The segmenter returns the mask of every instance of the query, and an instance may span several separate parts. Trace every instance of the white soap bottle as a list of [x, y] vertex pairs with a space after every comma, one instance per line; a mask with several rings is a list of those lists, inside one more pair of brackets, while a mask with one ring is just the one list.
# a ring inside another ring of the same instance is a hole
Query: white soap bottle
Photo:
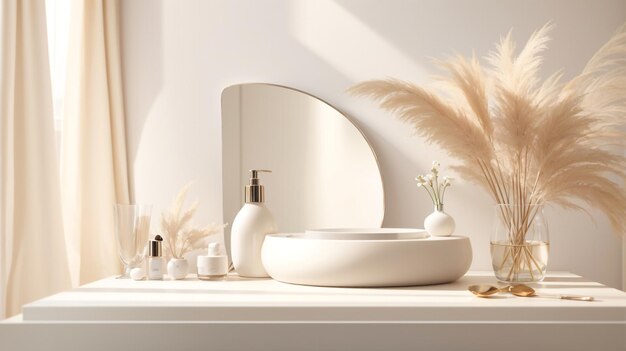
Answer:
[[276, 233], [277, 229], [273, 215], [264, 204], [264, 186], [260, 184], [258, 177], [258, 172], [272, 172], [267, 170], [250, 170], [251, 174], [249, 185], [245, 185], [245, 204], [234, 219], [231, 230], [231, 255], [234, 267], [237, 273], [243, 277], [269, 277], [263, 266], [261, 258], [261, 250], [264, 239], [267, 234]]

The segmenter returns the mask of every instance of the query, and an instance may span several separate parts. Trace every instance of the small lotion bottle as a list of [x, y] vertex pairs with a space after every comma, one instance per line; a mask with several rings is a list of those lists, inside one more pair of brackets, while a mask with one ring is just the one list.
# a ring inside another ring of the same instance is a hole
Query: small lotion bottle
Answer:
[[197, 256], [197, 271], [198, 279], [203, 280], [223, 280], [226, 276], [228, 272], [228, 260], [226, 255], [224, 254], [220, 244], [216, 242], [211, 242], [208, 246], [208, 254], [205, 256]]
[[251, 174], [249, 184], [245, 186], [245, 204], [234, 219], [231, 231], [231, 254], [234, 267], [239, 276], [246, 277], [269, 277], [263, 266], [261, 258], [261, 250], [264, 239], [267, 234], [276, 233], [277, 229], [274, 217], [264, 203], [264, 186], [259, 183], [258, 172], [272, 172], [264, 170], [250, 170]]
[[154, 240], [149, 240], [149, 246], [147, 262], [147, 276], [149, 280], [162, 280], [163, 278], [165, 262], [162, 256], [162, 244], [163, 238], [159, 235], [157, 235]]

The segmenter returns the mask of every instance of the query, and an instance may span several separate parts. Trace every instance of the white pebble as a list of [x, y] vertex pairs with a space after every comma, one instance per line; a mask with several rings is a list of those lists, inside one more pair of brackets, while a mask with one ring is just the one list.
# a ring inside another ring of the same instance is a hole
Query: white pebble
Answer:
[[141, 280], [145, 278], [146, 273], [144, 269], [139, 267], [131, 269], [130, 273], [130, 277], [134, 280]]

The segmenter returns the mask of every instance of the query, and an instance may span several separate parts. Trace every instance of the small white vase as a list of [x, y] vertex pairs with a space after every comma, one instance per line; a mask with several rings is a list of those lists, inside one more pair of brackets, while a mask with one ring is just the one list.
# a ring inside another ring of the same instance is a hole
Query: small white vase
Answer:
[[455, 227], [455, 223], [454, 219], [443, 210], [443, 205], [439, 205], [435, 207], [433, 212], [425, 218], [424, 223], [425, 230], [432, 236], [449, 236], [454, 233]]
[[167, 268], [168, 275], [174, 279], [182, 279], [186, 277], [189, 268], [189, 264], [187, 260], [183, 258], [173, 258], [168, 261]]

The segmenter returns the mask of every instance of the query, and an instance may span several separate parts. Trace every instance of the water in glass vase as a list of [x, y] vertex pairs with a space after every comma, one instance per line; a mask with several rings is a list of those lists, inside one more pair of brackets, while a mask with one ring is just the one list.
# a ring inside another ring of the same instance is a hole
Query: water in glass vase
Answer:
[[540, 281], [544, 278], [548, 261], [549, 253], [549, 243], [540, 241], [527, 241], [523, 244], [515, 244], [505, 241], [491, 242], [491, 252], [493, 269], [498, 280], [505, 282], [527, 282]]

